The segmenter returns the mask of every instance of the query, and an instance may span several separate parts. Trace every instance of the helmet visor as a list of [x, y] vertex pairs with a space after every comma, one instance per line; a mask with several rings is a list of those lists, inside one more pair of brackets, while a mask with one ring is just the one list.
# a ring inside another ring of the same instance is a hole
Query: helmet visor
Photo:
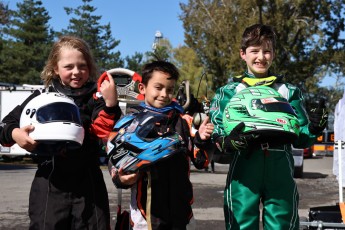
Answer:
[[266, 98], [264, 99], [260, 99], [252, 100], [252, 103], [253, 109], [259, 109], [268, 112], [281, 112], [288, 113], [292, 115], [296, 116], [296, 115], [290, 104], [286, 101], [279, 98]]
[[37, 121], [41, 123], [54, 122], [58, 121], [67, 122], [71, 122], [82, 125], [81, 124], [79, 109], [74, 105], [69, 103], [59, 102], [55, 102], [42, 107], [37, 110]]
[[164, 133], [160, 134], [159, 130], [157, 130], [160, 125], [165, 125], [168, 121], [168, 117], [164, 114], [151, 112], [149, 111], [147, 112], [143, 112], [139, 114], [137, 118], [140, 123], [141, 128], [137, 130], [137, 134], [140, 138], [148, 140], [152, 138], [156, 138], [160, 136]]

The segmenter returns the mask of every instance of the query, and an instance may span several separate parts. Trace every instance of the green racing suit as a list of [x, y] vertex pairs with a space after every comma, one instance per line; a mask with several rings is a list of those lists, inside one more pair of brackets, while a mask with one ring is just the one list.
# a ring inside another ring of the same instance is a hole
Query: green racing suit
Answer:
[[[233, 81], [218, 89], [211, 103], [210, 113], [211, 121], [215, 126], [212, 137], [216, 145], [214, 155], [220, 155], [227, 156], [229, 161], [229, 169], [224, 194], [224, 212], [226, 229], [245, 229], [252, 230], [259, 229], [260, 215], [260, 201], [262, 204], [262, 220], [264, 229], [278, 230], [299, 229], [298, 205], [299, 197], [296, 184], [293, 177], [294, 167], [294, 162], [290, 144], [270, 146], [266, 143], [259, 143], [258, 147], [250, 150], [238, 151], [229, 153], [222, 149], [222, 143], [216, 142], [226, 136], [223, 124], [223, 112], [225, 107], [231, 98], [238, 92], [248, 86], [243, 80], [244, 76], [248, 78], [254, 78], [246, 73], [241, 77], [235, 77]], [[308, 117], [303, 105], [303, 97], [301, 91], [296, 87], [290, 84], [277, 81], [270, 83], [269, 86], [277, 90], [290, 104], [296, 112], [300, 125], [300, 133], [298, 139], [291, 144], [296, 148], [305, 148], [311, 146], [314, 142], [317, 136], [310, 134], [308, 127], [309, 122]]]

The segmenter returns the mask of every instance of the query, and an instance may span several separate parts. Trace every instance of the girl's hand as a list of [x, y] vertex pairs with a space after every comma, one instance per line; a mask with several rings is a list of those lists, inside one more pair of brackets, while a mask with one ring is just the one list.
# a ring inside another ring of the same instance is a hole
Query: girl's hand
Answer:
[[107, 73], [108, 79], [110, 80], [105, 80], [101, 83], [100, 90], [101, 93], [105, 101], [107, 107], [113, 107], [117, 104], [117, 100], [118, 98], [116, 86], [113, 77], [110, 75], [112, 74]]
[[34, 130], [34, 126], [30, 125], [27, 126], [21, 128], [17, 128], [13, 129], [12, 134], [12, 139], [22, 148], [30, 152], [34, 150], [37, 145], [37, 142], [32, 139], [28, 134]]
[[206, 117], [200, 126], [198, 131], [199, 133], [199, 137], [200, 135], [201, 140], [205, 140], [209, 139], [214, 129], [214, 125], [211, 123], [209, 123], [209, 117]]
[[120, 180], [122, 184], [127, 185], [132, 185], [136, 183], [139, 177], [139, 173], [138, 172], [136, 173], [128, 174], [124, 174], [123, 169], [123, 168], [118, 169], [120, 170], [113, 170], [111, 171], [111, 175], [112, 179], [116, 179], [114, 178], [118, 175]]

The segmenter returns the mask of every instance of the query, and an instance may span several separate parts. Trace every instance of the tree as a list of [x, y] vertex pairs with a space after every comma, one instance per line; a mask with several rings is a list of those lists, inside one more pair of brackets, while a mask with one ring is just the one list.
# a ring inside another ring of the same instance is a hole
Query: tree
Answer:
[[141, 72], [143, 66], [144, 56], [142, 53], [136, 52], [135, 53], [135, 54], [130, 57], [130, 56], [125, 57], [126, 64], [126, 68], [136, 72], [139, 73]]
[[271, 25], [275, 28], [277, 35], [276, 61], [272, 67], [273, 72], [284, 74], [286, 80], [300, 87], [303, 91], [307, 99], [312, 100], [322, 94], [329, 98], [334, 89], [323, 88], [319, 86], [320, 81], [325, 77], [327, 73], [336, 71], [337, 76], [344, 77], [343, 65], [340, 60], [344, 60], [345, 56], [344, 49], [344, 40], [340, 38], [340, 32], [344, 32], [344, 19], [342, 10], [345, 6], [344, 0], [339, 1], [329, 0], [312, 1], [306, 0], [291, 0], [287, 1], [281, 0], [249, 0], [245, 1], [237, 0], [191, 0], [186, 4], [180, 3], [182, 11], [181, 17], [185, 30], [185, 44], [195, 50], [202, 63], [214, 81], [213, 90], [224, 84], [233, 76], [240, 75], [244, 69], [244, 65], [239, 56], [241, 34], [246, 27], [255, 23], [262, 23]]
[[206, 72], [193, 49], [186, 46], [183, 46], [173, 49], [173, 55], [174, 59], [173, 62], [178, 68], [181, 76], [179, 83], [184, 80], [189, 80], [190, 84], [190, 92], [200, 101], [204, 101], [206, 96], [208, 100], [211, 99], [214, 93], [212, 90], [212, 79], [208, 77]]
[[123, 61], [120, 57], [120, 52], [115, 52], [114, 48], [121, 42], [112, 37], [110, 29], [110, 22], [106, 25], [100, 25], [100, 21], [103, 16], [92, 15], [98, 9], [90, 5], [91, 0], [82, 0], [83, 4], [74, 9], [66, 7], [64, 8], [67, 14], [75, 17], [70, 18], [69, 25], [66, 30], [62, 30], [60, 34], [70, 34], [75, 35], [82, 38], [89, 44], [94, 56], [98, 66], [103, 70], [105, 70], [123, 66]]
[[[3, 47], [3, 40], [5, 39], [4, 36], [3, 28], [7, 25], [9, 24], [9, 19], [10, 15], [8, 5], [5, 5], [5, 3], [1, 1], [0, 4], [0, 54]], [[2, 65], [2, 62], [0, 62], [0, 65]]]
[[[172, 46], [169, 40], [164, 38], [160, 31], [157, 31], [156, 34], [154, 42], [152, 46], [152, 51], [150, 51], [146, 52], [147, 63], [148, 62], [156, 60], [160, 60], [171, 61], [172, 57]], [[157, 32], [159, 35], [159, 37], [157, 37]]]
[[31, 0], [25, 0], [21, 3], [17, 3], [18, 11], [8, 11], [10, 17], [7, 26], [3, 28], [3, 48], [0, 54], [0, 81], [6, 82], [5, 81], [17, 84], [21, 84], [25, 83], [32, 84], [38, 84], [41, 82], [40, 75], [48, 55], [52, 40], [53, 33], [48, 24], [50, 18], [41, 1]]
[[108, 24], [104, 26], [104, 32], [100, 37], [102, 41], [101, 43], [103, 43], [99, 50], [98, 65], [102, 67], [105, 70], [113, 69], [114, 68], [123, 67], [124, 63], [124, 62], [120, 57], [121, 54], [118, 50], [117, 52], [113, 51], [115, 47], [119, 45], [120, 41], [119, 40], [115, 40], [112, 36], [110, 25], [110, 23], [108, 23]]
[[6, 25], [8, 25], [9, 21], [9, 12], [8, 3], [7, 6], [4, 2], [0, 1], [0, 31], [1, 33], [0, 34], [2, 38], [3, 34], [3, 30], [2, 28]]
[[151, 61], [160, 60], [169, 61], [170, 59], [170, 55], [169, 48], [165, 46], [158, 46], [152, 51], [150, 51], [146, 52], [146, 56], [149, 62]]
[[248, 11], [246, 5], [250, 5], [247, 0], [246, 2], [240, 0], [230, 1], [216, 1], [190, 0], [188, 4], [180, 4], [182, 11], [181, 19], [185, 30], [185, 44], [195, 50], [201, 62], [204, 65], [207, 72], [212, 78], [214, 83], [213, 88], [214, 89], [224, 84], [231, 75], [238, 74], [239, 56], [239, 50], [240, 34], [237, 34], [243, 24], [249, 20], [253, 21], [253, 19], [246, 16], [246, 12], [238, 12], [242, 9]]

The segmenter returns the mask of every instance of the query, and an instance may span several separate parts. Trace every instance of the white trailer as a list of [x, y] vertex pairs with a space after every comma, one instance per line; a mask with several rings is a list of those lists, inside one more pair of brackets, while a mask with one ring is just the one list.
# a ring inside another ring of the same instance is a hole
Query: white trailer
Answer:
[[[18, 105], [20, 105], [33, 91], [37, 89], [41, 90], [45, 87], [42, 85], [29, 85], [25, 84], [20, 86], [11, 84], [4, 83], [0, 83], [0, 118], [1, 120]], [[12, 145], [14, 146], [9, 147], [5, 147], [0, 144], [0, 154], [4, 157], [12, 157], [30, 155], [30, 152], [27, 151], [20, 147], [16, 144]]]

